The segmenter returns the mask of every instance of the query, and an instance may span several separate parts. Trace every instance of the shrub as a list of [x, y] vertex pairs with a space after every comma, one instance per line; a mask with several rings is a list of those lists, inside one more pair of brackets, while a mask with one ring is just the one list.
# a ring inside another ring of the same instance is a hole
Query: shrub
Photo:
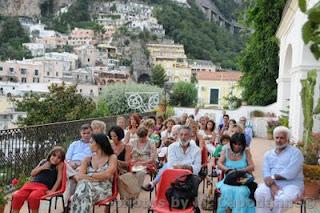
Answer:
[[129, 113], [136, 111], [141, 112], [147, 109], [148, 103], [148, 99], [150, 95], [146, 93], [140, 95], [141, 99], [136, 102], [137, 106], [143, 102], [144, 106], [143, 108], [130, 109], [128, 105], [127, 99], [129, 96], [128, 92], [158, 92], [161, 96], [162, 91], [159, 87], [153, 86], [146, 84], [139, 84], [131, 82], [126, 84], [121, 83], [117, 83], [109, 85], [103, 89], [98, 101], [98, 105], [102, 103], [106, 103], [106, 107], [112, 115], [117, 115]]
[[174, 85], [172, 93], [170, 96], [170, 104], [174, 106], [191, 107], [196, 105], [197, 101], [197, 90], [194, 84], [186, 82], [180, 81]]

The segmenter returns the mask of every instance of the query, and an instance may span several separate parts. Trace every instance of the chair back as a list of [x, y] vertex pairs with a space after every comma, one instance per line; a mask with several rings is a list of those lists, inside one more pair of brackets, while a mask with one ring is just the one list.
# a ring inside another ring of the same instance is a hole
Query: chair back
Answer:
[[178, 178], [185, 175], [191, 174], [193, 173], [189, 170], [179, 169], [167, 169], [162, 173], [160, 181], [158, 185], [156, 197], [156, 203], [160, 203], [161, 202], [163, 204], [165, 202], [167, 206], [168, 204], [165, 194], [167, 190], [170, 186], [172, 182], [173, 182]]
[[117, 199], [118, 193], [118, 186], [119, 178], [118, 171], [116, 171], [113, 178], [112, 190], [112, 194], [111, 196], [104, 199], [104, 200], [99, 201], [94, 205], [104, 205], [116, 199]]

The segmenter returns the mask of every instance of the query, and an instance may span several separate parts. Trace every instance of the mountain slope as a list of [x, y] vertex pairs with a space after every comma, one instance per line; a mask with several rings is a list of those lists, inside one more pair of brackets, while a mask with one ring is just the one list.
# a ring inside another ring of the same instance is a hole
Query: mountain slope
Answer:
[[174, 39], [175, 42], [183, 44], [188, 57], [196, 59], [211, 60], [216, 64], [220, 65], [225, 68], [238, 69], [237, 58], [244, 45], [244, 39], [238, 35], [234, 35], [220, 27], [215, 23], [207, 21], [203, 14], [192, 0], [189, 3], [191, 7], [184, 7], [169, 0], [163, 0], [155, 7], [154, 14], [166, 31], [166, 35]]

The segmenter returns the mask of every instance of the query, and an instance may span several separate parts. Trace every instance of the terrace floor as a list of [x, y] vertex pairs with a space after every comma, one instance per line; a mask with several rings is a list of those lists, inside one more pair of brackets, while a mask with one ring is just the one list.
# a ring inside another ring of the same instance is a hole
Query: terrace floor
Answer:
[[[259, 138], [254, 138], [251, 149], [255, 166], [255, 170], [254, 174], [257, 182], [260, 183], [262, 182], [262, 177], [263, 157], [265, 152], [275, 146], [274, 145], [273, 141]], [[146, 212], [149, 204], [149, 192], [141, 192], [139, 199], [139, 206], [135, 206], [130, 212], [133, 213], [139, 213]], [[320, 213], [320, 201], [318, 200], [315, 202], [307, 205], [307, 212]], [[48, 202], [43, 201], [41, 204], [39, 213], [46, 213], [48, 206]], [[52, 213], [62, 213], [62, 205], [59, 199], [57, 211], [52, 206]], [[119, 211], [120, 213], [124, 213], [128, 212], [127, 207], [120, 203], [119, 206], [120, 206]], [[288, 210], [287, 212], [292, 213], [296, 213], [300, 212], [299, 206], [294, 206], [293, 208]], [[201, 204], [202, 199], [204, 195], [202, 192], [202, 182], [199, 187], [199, 203]], [[104, 212], [104, 207], [96, 207], [95, 212], [100, 213]], [[26, 203], [20, 211], [22, 213], [28, 213], [27, 206]], [[5, 210], [5, 213], [9, 213], [10, 203], [8, 203]], [[111, 207], [111, 212], [115, 212], [115, 207]], [[207, 213], [211, 211], [200, 210], [202, 212]], [[146, 182], [149, 181], [149, 177], [146, 175]], [[154, 199], [154, 192], [152, 195], [152, 199]], [[205, 195], [208, 191], [206, 188]]]

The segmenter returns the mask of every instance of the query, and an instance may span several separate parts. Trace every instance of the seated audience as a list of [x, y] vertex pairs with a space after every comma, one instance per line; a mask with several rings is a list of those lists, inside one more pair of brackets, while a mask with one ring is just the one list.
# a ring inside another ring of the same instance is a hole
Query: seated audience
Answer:
[[269, 151], [264, 155], [264, 165], [263, 169], [264, 183], [260, 184], [259, 185], [255, 193], [257, 204], [256, 213], [279, 213], [291, 206], [293, 201], [297, 199], [303, 192], [304, 184], [303, 169], [303, 156], [300, 150], [294, 147], [289, 144], [290, 132], [288, 128], [283, 126], [280, 126], [275, 128], [273, 133], [275, 138], [276, 148]]
[[191, 138], [192, 142], [196, 142], [195, 143], [199, 148], [200, 146], [200, 150], [204, 145], [204, 141], [202, 135], [199, 134], [199, 126], [197, 122], [196, 121], [193, 121], [189, 122], [187, 126], [191, 128]]
[[65, 152], [62, 147], [56, 146], [50, 152], [47, 158], [41, 161], [36, 168], [31, 171], [32, 180], [24, 184], [21, 189], [13, 193], [12, 200], [12, 213], [18, 213], [26, 200], [32, 213], [38, 213], [39, 209], [41, 197], [47, 194], [54, 192], [59, 189], [62, 179], [63, 168], [63, 164], [65, 157]]
[[130, 162], [131, 158], [131, 146], [129, 145], [125, 145], [122, 141], [122, 140], [124, 137], [124, 132], [122, 128], [118, 126], [115, 126], [111, 127], [108, 133], [108, 137], [112, 140], [112, 144], [111, 145], [114, 153], [117, 157], [118, 161], [118, 169], [119, 173], [123, 173], [123, 172], [127, 171], [128, 167], [128, 163]]
[[76, 169], [79, 165], [80, 167], [81, 162], [84, 158], [92, 155], [92, 153], [90, 147], [90, 143], [89, 143], [91, 135], [91, 128], [89, 124], [83, 124], [80, 129], [81, 139], [73, 142], [69, 147], [66, 154], [66, 160], [70, 166], [74, 169]]
[[247, 125], [247, 121], [246, 117], [242, 116], [239, 121], [241, 127], [244, 131], [245, 136], [246, 140], [246, 144], [248, 148], [249, 147], [251, 143], [253, 136], [253, 131], [251, 127]]
[[188, 118], [188, 114], [187, 113], [183, 113], [180, 118], [179, 120], [179, 124], [182, 125], [186, 125], [187, 120]]
[[172, 168], [175, 169], [187, 169], [193, 172], [193, 174], [198, 175], [201, 167], [201, 152], [199, 147], [195, 143], [191, 143], [191, 128], [186, 126], [182, 126], [179, 131], [179, 139], [168, 147], [168, 161], [159, 171], [157, 175], [153, 181], [142, 187], [145, 191], [152, 191], [153, 189], [160, 180], [162, 174], [164, 170]]
[[[251, 155], [250, 150], [246, 149], [246, 143], [244, 134], [236, 133], [231, 138], [230, 145], [228, 148], [221, 150], [221, 155], [218, 161], [218, 168], [223, 171], [226, 175], [230, 174], [236, 171], [243, 171], [247, 173], [253, 172], [254, 166]], [[218, 212], [241, 212], [246, 213], [255, 212], [254, 200], [249, 198], [249, 196], [253, 198], [253, 195], [248, 187], [244, 185], [237, 186], [225, 184], [223, 180], [217, 183], [217, 188], [220, 188], [221, 194], [218, 203]]]
[[126, 144], [130, 143], [131, 140], [136, 140], [138, 138], [137, 134], [137, 130], [140, 124], [141, 120], [140, 114], [134, 113], [130, 116], [129, 121], [129, 123], [127, 133], [125, 134], [124, 143]]
[[122, 116], [118, 116], [117, 118], [116, 125], [120, 127], [124, 130], [124, 134], [126, 134], [126, 118]]
[[215, 149], [215, 147], [216, 133], [214, 132], [215, 128], [215, 122], [211, 120], [209, 120], [206, 125], [205, 130], [202, 135], [203, 139], [204, 139], [205, 143], [207, 149], [210, 154], [211, 155], [212, 155]]
[[88, 213], [92, 207], [95, 203], [108, 197], [112, 195], [112, 183], [114, 175], [117, 170], [117, 157], [113, 153], [112, 148], [106, 135], [104, 134], [93, 134], [91, 139], [91, 143], [90, 147], [93, 153], [96, 153], [90, 157], [86, 157], [80, 165], [79, 172], [75, 177], [78, 183], [76, 190], [71, 200], [71, 205], [70, 212], [75, 213]]
[[141, 165], [143, 166], [154, 165], [156, 157], [156, 150], [154, 144], [152, 144], [148, 137], [148, 131], [145, 127], [141, 126], [143, 127], [139, 127], [137, 131], [138, 139], [132, 140], [130, 145], [132, 150], [131, 153], [131, 160], [134, 165]]
[[220, 137], [224, 134], [225, 134], [226, 131], [228, 131], [229, 125], [229, 115], [225, 114], [223, 116], [223, 123], [218, 126], [218, 132]]
[[163, 124], [164, 120], [163, 116], [157, 116], [156, 118], [156, 122], [154, 130], [155, 130], [159, 135], [162, 130], [164, 125]]
[[171, 118], [170, 118], [166, 120], [164, 124], [165, 128], [166, 129], [161, 132], [161, 141], [162, 143], [166, 143], [167, 140], [171, 140], [172, 138], [172, 127], [176, 124], [174, 120]]
[[101, 133], [106, 134], [106, 126], [105, 122], [98, 120], [94, 120], [92, 121], [90, 127], [91, 125], [92, 133], [94, 134]]

